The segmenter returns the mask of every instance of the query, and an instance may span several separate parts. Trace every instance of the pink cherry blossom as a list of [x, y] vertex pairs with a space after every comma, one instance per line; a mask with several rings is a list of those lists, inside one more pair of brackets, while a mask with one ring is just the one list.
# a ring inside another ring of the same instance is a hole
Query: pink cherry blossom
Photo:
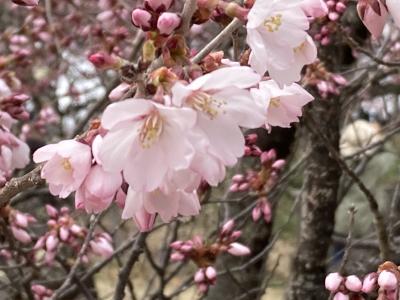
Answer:
[[152, 17], [150, 13], [148, 11], [141, 9], [138, 8], [133, 11], [131, 16], [132, 22], [134, 25], [144, 30], [149, 30], [151, 27], [151, 21]]
[[168, 172], [181, 169], [186, 169], [189, 165], [195, 151], [187, 138], [185, 132], [195, 125], [196, 115], [192, 109], [168, 107], [143, 99], [132, 99], [112, 104], [106, 108], [102, 118], [102, 126], [109, 131], [105, 136], [99, 152], [99, 157], [105, 170], [109, 172], [118, 172], [123, 170], [124, 179], [137, 191], [152, 191], [160, 187]]
[[92, 157], [90, 147], [74, 140], [65, 140], [55, 144], [47, 145], [37, 150], [33, 155], [33, 159], [36, 163], [45, 162], [41, 172], [41, 177], [48, 181], [50, 193], [53, 195], [59, 195], [60, 198], [64, 198], [68, 197], [70, 193], [77, 190], [83, 182], [90, 170]]
[[256, 101], [266, 109], [266, 122], [267, 126], [271, 126], [290, 127], [291, 123], [299, 121], [299, 118], [302, 114], [302, 107], [314, 99], [312, 95], [310, 94], [299, 85], [294, 83], [281, 89], [276, 82], [272, 80], [264, 81], [259, 84], [259, 89], [252, 89], [251, 92]]
[[143, 214], [142, 209], [149, 214], [159, 214], [161, 218], [164, 222], [169, 222], [173, 218], [179, 215], [186, 216], [198, 215], [200, 208], [199, 201], [196, 192], [189, 193], [184, 191], [175, 190], [169, 191], [166, 189], [160, 189], [150, 192], [138, 192], [129, 187], [127, 195], [126, 202], [122, 216], [123, 219], [139, 217], [135, 214]]
[[14, 237], [19, 241], [24, 244], [30, 243], [32, 240], [28, 232], [25, 230], [21, 228], [15, 226], [11, 226], [11, 231]]
[[94, 165], [91, 169], [85, 180], [76, 192], [75, 199], [75, 203], [76, 207], [84, 207], [88, 213], [99, 213], [108, 207], [111, 203], [115, 195], [122, 183], [122, 175], [118, 172], [107, 172], [99, 165]]
[[191, 107], [197, 114], [196, 128], [207, 142], [208, 152], [218, 157], [226, 165], [233, 165], [238, 160], [236, 159], [244, 154], [244, 138], [239, 126], [250, 128], [254, 128], [259, 127], [262, 123], [262, 111], [254, 103], [249, 92], [245, 89], [251, 87], [259, 82], [260, 76], [255, 73], [249, 67], [226, 67], [214, 71], [196, 79], [186, 86], [179, 82], [174, 85], [172, 89], [172, 103], [177, 106], [182, 106]]
[[271, 77], [277, 81], [280, 85], [288, 84], [300, 79], [299, 68], [292, 69], [293, 62], [300, 65], [312, 62], [316, 56], [308, 54], [307, 61], [302, 56], [300, 61], [296, 55], [296, 49], [303, 48], [304, 42], [313, 43], [311, 40], [307, 41], [307, 35], [306, 31], [309, 27], [309, 22], [305, 13], [302, 8], [300, 1], [285, 1], [274, 0], [270, 1], [256, 1], [249, 13], [247, 27], [247, 42], [252, 51], [250, 57], [249, 62], [252, 68], [262, 75], [267, 71], [269, 72]]
[[377, 286], [377, 274], [375, 273], [371, 273], [364, 277], [363, 282], [362, 288], [362, 292], [367, 293], [369, 293], [375, 290]]

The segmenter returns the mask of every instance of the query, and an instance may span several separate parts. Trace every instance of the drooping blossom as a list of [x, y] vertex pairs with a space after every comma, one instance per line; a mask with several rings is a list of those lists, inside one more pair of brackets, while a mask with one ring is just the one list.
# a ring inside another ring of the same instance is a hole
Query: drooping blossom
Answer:
[[288, 1], [272, 0], [270, 1], [256, 1], [249, 13], [247, 27], [247, 42], [251, 49], [249, 61], [252, 68], [262, 75], [267, 71], [271, 77], [281, 85], [286, 84], [290, 84], [300, 79], [300, 70], [306, 64], [312, 63], [316, 58], [316, 50], [313, 42], [306, 32], [309, 27], [309, 21], [301, 5], [301, 1]]
[[263, 122], [262, 111], [254, 103], [249, 92], [245, 88], [250, 88], [259, 82], [260, 76], [255, 73], [248, 67], [228, 67], [219, 69], [196, 79], [186, 86], [179, 82], [174, 85], [172, 89], [172, 103], [177, 106], [191, 107], [197, 114], [197, 120], [195, 128], [208, 142], [208, 151], [222, 160], [225, 165], [233, 165], [244, 153], [244, 138], [239, 126], [250, 128], [255, 128], [260, 126]]
[[[375, 0], [371, 2], [366, 0], [360, 0], [357, 4], [357, 10], [360, 17], [362, 21], [366, 27], [370, 32], [372, 34], [373, 38], [377, 39], [381, 34], [386, 23], [388, 15], [388, 12], [384, 4], [379, 0]], [[373, 3], [373, 5], [370, 4]]]
[[267, 127], [271, 126], [290, 127], [292, 122], [298, 122], [299, 118], [302, 114], [302, 107], [314, 99], [312, 95], [310, 94], [299, 85], [294, 83], [281, 89], [276, 82], [272, 80], [260, 82], [259, 89], [252, 89], [251, 92], [253, 96], [259, 104], [265, 108], [266, 112], [266, 123]]
[[85, 179], [90, 170], [92, 160], [91, 149], [89, 146], [74, 140], [65, 140], [55, 144], [50, 144], [38, 149], [33, 155], [33, 160], [37, 163], [46, 162], [43, 167], [41, 173], [41, 177], [47, 180], [49, 186], [49, 190], [52, 195], [57, 195], [61, 198], [65, 198], [78, 189]]
[[[129, 187], [122, 217], [123, 219], [134, 218], [142, 231], [147, 231], [150, 226], [143, 226], [143, 223], [147, 225], [152, 219], [153, 215], [158, 214], [164, 222], [169, 222], [173, 218], [179, 215], [186, 216], [198, 215], [200, 208], [200, 204], [196, 192], [187, 192], [180, 190], [167, 191], [167, 188], [163, 188], [150, 192], [137, 192]], [[143, 222], [143, 217], [147, 218], [148, 222]]]
[[89, 213], [98, 213], [104, 210], [110, 205], [122, 183], [122, 175], [118, 172], [107, 172], [99, 165], [95, 165], [90, 170], [84, 181], [77, 191], [75, 197], [75, 204], [78, 209], [82, 207]]
[[195, 151], [184, 133], [191, 128], [196, 121], [196, 115], [193, 110], [186, 108], [177, 108], [164, 106], [149, 100], [139, 99], [131, 99], [112, 104], [106, 108], [102, 118], [102, 126], [109, 131], [105, 136], [99, 154], [104, 170], [111, 172], [117, 172], [123, 170], [124, 179], [135, 191], [152, 191], [160, 187], [165, 178], [168, 171], [183, 169], [188, 167]]

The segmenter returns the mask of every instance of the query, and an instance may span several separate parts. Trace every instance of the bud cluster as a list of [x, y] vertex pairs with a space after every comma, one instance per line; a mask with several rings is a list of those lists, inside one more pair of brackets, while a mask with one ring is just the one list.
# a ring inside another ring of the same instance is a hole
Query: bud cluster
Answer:
[[365, 276], [363, 280], [355, 275], [343, 276], [338, 273], [332, 273], [328, 274], [325, 280], [325, 287], [334, 295], [333, 300], [361, 300], [366, 299], [364, 295], [373, 294], [377, 292], [379, 295], [378, 299], [387, 300], [394, 300], [398, 299], [399, 282], [400, 278], [400, 273], [396, 265], [391, 262], [385, 262], [379, 267], [377, 272], [371, 273]]
[[202, 237], [198, 236], [193, 237], [191, 240], [183, 241], [178, 240], [172, 243], [170, 246], [174, 251], [171, 255], [171, 261], [179, 261], [192, 260], [199, 268], [195, 274], [194, 279], [200, 292], [205, 293], [207, 292], [210, 285], [214, 285], [216, 282], [217, 272], [213, 266], [219, 254], [226, 252], [234, 256], [245, 256], [250, 254], [250, 249], [241, 243], [236, 242], [241, 235], [241, 231], [235, 229], [235, 222], [232, 220], [228, 220], [222, 227], [215, 242], [210, 244], [204, 243]]

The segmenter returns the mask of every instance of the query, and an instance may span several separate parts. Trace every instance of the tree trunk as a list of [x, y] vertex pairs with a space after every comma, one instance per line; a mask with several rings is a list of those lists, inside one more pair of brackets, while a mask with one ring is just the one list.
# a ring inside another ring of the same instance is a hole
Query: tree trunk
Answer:
[[[308, 130], [308, 147], [311, 152], [306, 169], [301, 200], [301, 220], [299, 244], [293, 262], [291, 278], [287, 299], [295, 300], [313, 299], [317, 300], [327, 299], [327, 293], [324, 288], [324, 281], [326, 274], [326, 260], [333, 232], [335, 211], [337, 206], [337, 196], [341, 172], [340, 167], [334, 159], [330, 157], [329, 152], [320, 136], [315, 132]], [[318, 124], [319, 129], [329, 140], [332, 145], [338, 150], [339, 146], [339, 128], [340, 110], [339, 99], [315, 100], [312, 107], [308, 112], [304, 119], [307, 126], [313, 128], [315, 123]], [[310, 116], [315, 122], [310, 122]]]

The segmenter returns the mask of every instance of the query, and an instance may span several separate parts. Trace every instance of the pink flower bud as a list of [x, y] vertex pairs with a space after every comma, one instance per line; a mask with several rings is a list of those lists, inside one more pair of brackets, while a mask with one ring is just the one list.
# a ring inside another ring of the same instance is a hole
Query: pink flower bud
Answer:
[[242, 232], [238, 230], [234, 231], [233, 231], [230, 237], [232, 240], [235, 240], [239, 238], [242, 234]]
[[18, 5], [25, 6], [37, 6], [39, 4], [39, 0], [12, 0], [12, 2]]
[[46, 295], [47, 289], [47, 288], [42, 285], [34, 284], [36, 285], [32, 285], [31, 288], [32, 292], [42, 297]]
[[205, 279], [204, 271], [203, 269], [199, 269], [195, 274], [194, 276], [194, 280], [196, 283], [200, 283], [204, 281]]
[[26, 244], [31, 242], [31, 238], [29, 234], [24, 230], [14, 226], [11, 226], [11, 230], [13, 235], [16, 239], [22, 243]]
[[393, 290], [397, 288], [398, 284], [397, 278], [396, 277], [392, 272], [384, 270], [379, 274], [378, 281], [379, 286], [386, 290]]
[[341, 16], [337, 13], [335, 12], [331, 12], [328, 14], [328, 18], [332, 21], [335, 21], [339, 19], [340, 17]]
[[35, 244], [33, 248], [35, 250], [37, 250], [43, 248], [43, 247], [45, 244], [45, 240], [46, 240], [44, 236], [43, 236], [39, 238]]
[[178, 28], [181, 22], [181, 18], [176, 14], [175, 13], [165, 12], [166, 13], [162, 13], [158, 19], [157, 26], [161, 34], [165, 35], [169, 35], [170, 34], [177, 28]]
[[82, 229], [79, 225], [73, 224], [70, 228], [71, 232], [77, 235], [80, 235], [81, 234], [83, 230]]
[[100, 52], [92, 54], [88, 57], [89, 60], [96, 68], [101, 69], [109, 69], [118, 68], [120, 65], [120, 60], [116, 57], [112, 55], [108, 54], [104, 52]]
[[69, 229], [67, 227], [63, 226], [62, 226], [59, 231], [59, 235], [61, 240], [63, 241], [67, 241], [69, 237]]
[[203, 283], [198, 285], [198, 289], [200, 293], [206, 293], [208, 290], [208, 286], [209, 288], [208, 284]]
[[101, 256], [106, 257], [110, 257], [112, 254], [114, 250], [112, 246], [109, 242], [102, 238], [99, 239], [95, 241], [90, 241], [90, 245], [93, 252], [98, 255]]
[[235, 183], [231, 185], [229, 189], [229, 191], [235, 193], [233, 192], [238, 192], [239, 185], [236, 183]]
[[144, 5], [145, 3], [145, 7], [154, 11], [155, 12], [162, 12], [167, 10], [171, 7], [173, 0], [145, 0]]
[[48, 251], [45, 254], [45, 261], [48, 265], [52, 265], [54, 261], [56, 254], [56, 252]]
[[57, 246], [59, 242], [58, 238], [57, 238], [53, 235], [49, 235], [46, 240], [46, 247], [47, 251], [53, 251]]
[[262, 213], [260, 208], [257, 204], [257, 206], [253, 208], [252, 213], [252, 218], [254, 222], [258, 221], [260, 218]]
[[132, 23], [136, 26], [146, 31], [151, 29], [151, 22], [152, 16], [148, 11], [141, 9], [135, 9], [132, 13], [131, 17], [132, 19]]
[[278, 159], [280, 160], [277, 160], [273, 163], [272, 168], [280, 170], [281, 169], [285, 166], [286, 162], [286, 161], [282, 159]]
[[355, 275], [351, 275], [347, 277], [346, 278], [345, 282], [345, 286], [349, 291], [356, 292], [360, 292], [362, 288], [362, 283], [360, 279], [356, 276]]
[[246, 246], [242, 245], [243, 244], [237, 243], [236, 242], [230, 244], [228, 249], [228, 253], [235, 256], [245, 256], [250, 254], [251, 253], [250, 249]]
[[263, 164], [271, 162], [275, 160], [276, 160], [276, 151], [273, 149], [269, 150], [271, 151], [266, 152], [262, 152], [260, 156], [261, 163]]
[[240, 182], [244, 180], [245, 179], [243, 174], [236, 174], [232, 177], [232, 181], [235, 182]]
[[227, 235], [231, 233], [235, 225], [235, 224], [234, 220], [231, 219], [227, 221], [223, 226], [221, 230], [221, 235]]
[[52, 206], [47, 204], [45, 207], [46, 207], [46, 211], [49, 217], [53, 218], [57, 218], [58, 214], [58, 213], [57, 209]]
[[171, 261], [176, 262], [185, 260], [185, 256], [183, 254], [176, 252], [174, 253], [172, 253], [170, 257]]
[[340, 13], [343, 13], [346, 9], [347, 8], [345, 4], [341, 2], [337, 2], [335, 8], [336, 11]]
[[248, 134], [245, 138], [246, 142], [250, 143], [248, 144], [253, 144], [257, 142], [258, 136], [256, 133], [251, 133], [253, 134]]
[[216, 279], [217, 275], [217, 273], [214, 267], [210, 266], [206, 268], [205, 273], [206, 276], [208, 280], [213, 281]]
[[179, 250], [183, 244], [183, 241], [177, 240], [179, 241], [176, 241], [170, 244], [170, 247], [175, 250]]
[[376, 289], [377, 285], [377, 275], [374, 271], [374, 273], [371, 273], [365, 276], [363, 280], [362, 292], [366, 293], [370, 293]]
[[338, 292], [338, 294], [337, 292], [333, 298], [333, 300], [348, 300], [350, 299], [349, 296], [340, 292]]
[[113, 101], [117, 101], [122, 100], [124, 96], [129, 90], [131, 86], [131, 85], [128, 84], [123, 82], [123, 83], [120, 84], [110, 92], [109, 97], [110, 100]]
[[336, 292], [341, 284], [343, 280], [343, 277], [338, 273], [331, 273], [327, 275], [325, 279], [325, 285], [326, 289], [332, 292]]
[[24, 214], [17, 212], [15, 214], [15, 222], [19, 227], [23, 227], [24, 228], [28, 227], [28, 217]]
[[238, 188], [239, 191], [244, 192], [242, 191], [246, 191], [250, 188], [250, 184], [247, 182], [243, 182], [245, 183], [240, 184]]
[[185, 253], [187, 253], [191, 251], [192, 251], [193, 247], [193, 246], [189, 244], [186, 244], [182, 245], [182, 246], [180, 250]]

